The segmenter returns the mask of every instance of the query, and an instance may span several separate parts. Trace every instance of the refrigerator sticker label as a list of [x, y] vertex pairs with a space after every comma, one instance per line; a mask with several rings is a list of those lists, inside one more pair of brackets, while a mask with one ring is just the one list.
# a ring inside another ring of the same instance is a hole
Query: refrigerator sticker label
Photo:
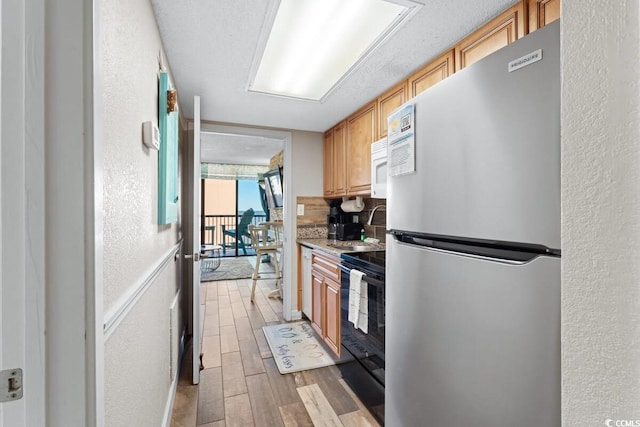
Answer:
[[388, 116], [388, 168], [390, 176], [395, 176], [415, 172], [415, 124], [414, 103], [406, 104], [395, 111]]
[[535, 51], [510, 62], [509, 61], [508, 68], [508, 72], [512, 72], [541, 60], [542, 58], [542, 48]]

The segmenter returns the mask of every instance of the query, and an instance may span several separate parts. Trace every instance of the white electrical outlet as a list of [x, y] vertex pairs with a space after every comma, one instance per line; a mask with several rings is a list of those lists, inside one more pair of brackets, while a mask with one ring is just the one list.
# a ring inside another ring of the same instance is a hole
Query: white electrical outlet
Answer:
[[304, 214], [304, 204], [297, 204], [297, 216], [303, 216]]

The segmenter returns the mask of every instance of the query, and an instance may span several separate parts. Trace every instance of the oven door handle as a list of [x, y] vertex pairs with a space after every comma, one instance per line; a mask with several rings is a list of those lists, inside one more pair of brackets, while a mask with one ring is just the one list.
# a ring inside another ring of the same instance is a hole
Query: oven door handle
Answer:
[[[380, 287], [384, 287], [384, 282], [368, 276], [365, 274], [363, 274], [362, 280], [374, 286]], [[342, 271], [343, 272], [350, 275], [351, 269], [341, 264], [337, 265]]]

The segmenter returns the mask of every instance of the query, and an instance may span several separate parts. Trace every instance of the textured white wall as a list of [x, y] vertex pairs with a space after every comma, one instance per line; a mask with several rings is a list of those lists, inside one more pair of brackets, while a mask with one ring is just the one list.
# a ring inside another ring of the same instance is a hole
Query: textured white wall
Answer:
[[[157, 225], [157, 194], [158, 152], [142, 145], [142, 122], [151, 120], [158, 124], [158, 55], [162, 46], [154, 15], [149, 1], [112, 0], [101, 2], [101, 36], [104, 119], [103, 123], [104, 189], [104, 313], [121, 305], [129, 293], [148, 277], [148, 272], [180, 238], [180, 222], [161, 226]], [[169, 308], [179, 284], [178, 265], [171, 261], [154, 281], [104, 345], [105, 426], [138, 425], [160, 425], [171, 388], [169, 369]]]
[[640, 81], [639, 8], [637, 0], [624, 0], [604, 3], [596, 0], [562, 0], [562, 200], [563, 206], [562, 251], [562, 417], [564, 426], [602, 426], [606, 420], [640, 420], [640, 261]]
[[158, 124], [157, 100], [158, 94], [158, 54], [162, 46], [152, 9], [149, 1], [114, 0], [102, 3], [102, 27], [104, 107], [104, 308], [107, 312], [117, 301], [163, 253], [176, 243], [179, 230], [177, 224], [162, 226], [157, 225], [157, 185], [158, 151], [150, 150], [142, 144], [141, 136], [142, 122], [151, 120]]
[[[169, 287], [153, 285], [127, 316], [105, 345], [105, 426], [161, 426], [171, 383], [170, 374], [170, 342], [168, 337], [169, 323], [169, 306], [175, 295]], [[170, 283], [175, 280], [177, 263], [170, 262], [157, 279], [158, 283]], [[149, 313], [155, 313], [150, 318]]]
[[293, 202], [297, 196], [323, 196], [323, 134], [316, 132], [292, 131], [292, 163], [291, 167], [293, 172]]
[[[287, 213], [291, 219], [289, 223], [288, 235], [292, 237], [288, 242], [285, 250], [292, 254], [290, 269], [292, 273], [287, 277], [291, 280], [288, 282], [292, 304], [292, 312], [296, 311], [298, 270], [296, 235], [296, 201], [298, 196], [323, 196], [323, 134], [316, 132], [292, 131], [292, 141], [291, 164], [285, 164], [285, 168], [290, 166], [292, 174], [292, 197], [287, 208]], [[289, 319], [286, 312], [284, 318]]]

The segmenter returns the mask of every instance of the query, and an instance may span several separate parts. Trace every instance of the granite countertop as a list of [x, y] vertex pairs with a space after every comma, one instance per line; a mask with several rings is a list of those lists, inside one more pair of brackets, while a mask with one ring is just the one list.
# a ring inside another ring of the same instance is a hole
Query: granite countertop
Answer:
[[[360, 252], [385, 251], [385, 245], [381, 243], [374, 244], [374, 243], [363, 242], [359, 240], [344, 241], [322, 238], [297, 238], [297, 243], [314, 249], [318, 249], [340, 257], [341, 253]], [[367, 247], [364, 249], [359, 248], [354, 250], [353, 246], [365, 246]]]

